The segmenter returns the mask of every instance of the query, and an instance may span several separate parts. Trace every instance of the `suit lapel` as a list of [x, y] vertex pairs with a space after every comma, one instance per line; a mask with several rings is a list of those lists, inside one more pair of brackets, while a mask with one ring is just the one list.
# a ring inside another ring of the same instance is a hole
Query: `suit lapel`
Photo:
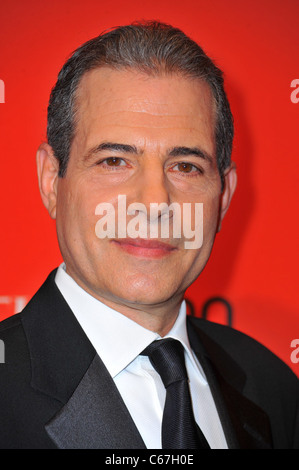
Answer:
[[242, 392], [246, 383], [246, 374], [230, 356], [200, 328], [195, 325], [192, 319], [188, 319], [188, 333], [191, 346], [203, 368], [212, 392], [223, 428], [229, 448], [268, 449], [272, 448], [272, 443], [271, 434], [268, 416], [263, 410], [250, 400], [244, 396]]
[[113, 381], [98, 355], [96, 355], [85, 375], [68, 402], [46, 426], [47, 432], [58, 448], [65, 449], [130, 449], [145, 448], [144, 443]]
[[61, 294], [54, 281], [56, 271], [53, 271], [46, 281], [26, 307], [22, 314], [22, 322], [30, 350], [32, 375], [31, 380], [32, 387], [55, 400], [57, 413], [46, 425], [46, 430], [48, 434], [59, 448], [145, 448], [144, 444], [110, 375], [102, 362]]

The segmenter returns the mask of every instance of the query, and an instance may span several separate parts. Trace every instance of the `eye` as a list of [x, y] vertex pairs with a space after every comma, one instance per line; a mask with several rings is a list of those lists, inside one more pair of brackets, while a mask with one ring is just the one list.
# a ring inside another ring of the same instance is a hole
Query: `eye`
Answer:
[[124, 169], [128, 166], [125, 160], [119, 157], [108, 157], [106, 158], [101, 160], [96, 163], [96, 165], [102, 167], [103, 169], [110, 170], [117, 170], [118, 168], [123, 169]]
[[123, 159], [122, 159], [118, 157], [109, 157], [107, 158], [100, 163], [103, 163], [110, 167], [117, 167], [126, 165], [126, 164]]
[[173, 171], [177, 171], [183, 173], [189, 174], [192, 173], [197, 174], [201, 174], [202, 172], [202, 170], [193, 164], [188, 162], [180, 162], [173, 166], [171, 170]]

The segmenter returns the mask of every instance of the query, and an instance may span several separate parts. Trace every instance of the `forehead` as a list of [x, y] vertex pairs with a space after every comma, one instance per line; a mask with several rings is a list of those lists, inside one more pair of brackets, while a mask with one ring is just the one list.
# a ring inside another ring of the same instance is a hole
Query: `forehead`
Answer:
[[[76, 102], [77, 107], [76, 122], [76, 136], [80, 135], [80, 140], [85, 139], [87, 143], [103, 134], [118, 134], [118, 138], [128, 138], [128, 131], [133, 139], [145, 137], [149, 140], [158, 140], [169, 139], [173, 133], [173, 138], [181, 136], [195, 139], [203, 137], [214, 142], [215, 116], [215, 108], [213, 96], [209, 85], [203, 81], [196, 79], [189, 79], [176, 74], [171, 75], [151, 76], [132, 69], [115, 70], [107, 67], [102, 67], [86, 73], [83, 77], [77, 91]], [[102, 135], [108, 139], [114, 135]]]

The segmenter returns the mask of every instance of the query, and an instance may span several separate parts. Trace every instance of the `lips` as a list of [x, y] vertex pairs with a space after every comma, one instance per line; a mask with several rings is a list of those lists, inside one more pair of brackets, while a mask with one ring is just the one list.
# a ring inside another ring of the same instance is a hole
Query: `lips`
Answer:
[[134, 239], [130, 238], [124, 239], [118, 239], [113, 241], [119, 248], [128, 253], [136, 256], [150, 258], [160, 258], [169, 255], [178, 249], [177, 248], [167, 243], [156, 240], [141, 239], [139, 238]]

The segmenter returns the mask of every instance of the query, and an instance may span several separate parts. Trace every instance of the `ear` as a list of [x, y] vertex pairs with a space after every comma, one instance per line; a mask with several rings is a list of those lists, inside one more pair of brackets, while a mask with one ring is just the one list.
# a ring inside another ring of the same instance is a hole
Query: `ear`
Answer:
[[222, 222], [225, 215], [229, 207], [232, 198], [236, 188], [237, 182], [237, 177], [236, 166], [234, 162], [231, 162], [230, 166], [224, 171], [224, 186], [223, 191], [221, 197], [220, 208], [218, 228], [218, 232], [220, 231]]
[[42, 143], [39, 148], [37, 152], [36, 158], [37, 168], [39, 187], [40, 192], [43, 203], [48, 211], [51, 218], [54, 219], [56, 218], [57, 185], [58, 180], [59, 164], [57, 159], [54, 154], [52, 147], [46, 143]]

